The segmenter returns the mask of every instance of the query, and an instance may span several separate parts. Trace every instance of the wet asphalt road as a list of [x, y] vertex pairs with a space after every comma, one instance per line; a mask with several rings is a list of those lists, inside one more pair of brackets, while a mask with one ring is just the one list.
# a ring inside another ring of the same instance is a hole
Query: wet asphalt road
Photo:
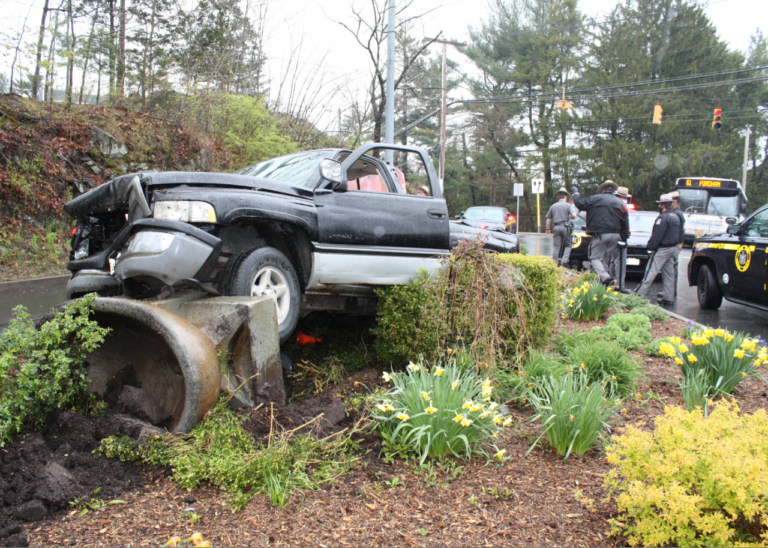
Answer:
[[[724, 328], [729, 330], [746, 332], [754, 336], [760, 335], [763, 339], [768, 339], [768, 312], [755, 309], [724, 300], [719, 310], [704, 310], [699, 307], [697, 298], [696, 287], [689, 287], [687, 277], [687, 269], [691, 254], [691, 249], [684, 248], [680, 256], [680, 273], [678, 283], [678, 298], [676, 304], [672, 306], [661, 306], [665, 309], [705, 325]], [[519, 240], [528, 248], [528, 254], [535, 255], [551, 255], [552, 238], [545, 235], [529, 234], [519, 234]], [[652, 297], [662, 290], [662, 284], [659, 277], [647, 295]], [[640, 285], [640, 279], [627, 277], [626, 286], [633, 291]]]
[[66, 300], [66, 282], [60, 284], [50, 285], [34, 289], [29, 289], [16, 291], [0, 292], [0, 332], [4, 331], [13, 316], [13, 308], [19, 305], [24, 305], [35, 320], [40, 317], [51, 308]]

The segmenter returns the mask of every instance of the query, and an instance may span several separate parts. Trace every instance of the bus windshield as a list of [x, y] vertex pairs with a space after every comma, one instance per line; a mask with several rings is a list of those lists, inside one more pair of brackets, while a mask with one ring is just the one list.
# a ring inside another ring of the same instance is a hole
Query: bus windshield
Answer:
[[710, 199], [707, 210], [707, 213], [721, 216], [738, 216], [738, 210], [739, 196], [721, 196], [713, 195]]
[[680, 209], [685, 213], [704, 213], [706, 208], [708, 191], [700, 189], [692, 189], [678, 188], [680, 195], [679, 204], [680, 202]]

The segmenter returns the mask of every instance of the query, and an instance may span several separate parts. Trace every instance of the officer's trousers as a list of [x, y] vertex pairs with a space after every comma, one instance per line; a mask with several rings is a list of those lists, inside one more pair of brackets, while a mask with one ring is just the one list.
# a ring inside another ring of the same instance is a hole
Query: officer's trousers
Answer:
[[642, 283], [636, 291], [639, 295], [646, 296], [649, 289], [659, 272], [662, 272], [663, 286], [663, 300], [674, 301], [676, 288], [675, 279], [675, 262], [677, 251], [676, 247], [670, 247], [660, 248], [651, 255]]
[[618, 249], [619, 234], [615, 233], [605, 233], [603, 234], [594, 234], [591, 240], [589, 251], [589, 258], [593, 269], [604, 283], [612, 278], [611, 274], [606, 270], [614, 253], [617, 253]]
[[572, 245], [570, 230], [564, 225], [557, 225], [552, 228], [553, 240], [553, 244], [552, 257], [558, 265], [568, 266], [570, 260], [570, 256]]

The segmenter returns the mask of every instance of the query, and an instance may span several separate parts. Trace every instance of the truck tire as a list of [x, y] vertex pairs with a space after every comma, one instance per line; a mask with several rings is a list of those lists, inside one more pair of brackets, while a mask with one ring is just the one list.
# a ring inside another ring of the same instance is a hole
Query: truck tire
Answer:
[[722, 292], [717, 282], [716, 276], [709, 265], [702, 265], [698, 273], [697, 290], [698, 300], [701, 308], [708, 309], [717, 309], [721, 306], [723, 298]]
[[280, 345], [289, 340], [299, 320], [301, 297], [297, 275], [291, 263], [284, 254], [272, 247], [263, 247], [247, 251], [231, 259], [225, 271], [222, 281], [221, 294], [233, 296], [269, 296], [275, 301], [276, 307]]

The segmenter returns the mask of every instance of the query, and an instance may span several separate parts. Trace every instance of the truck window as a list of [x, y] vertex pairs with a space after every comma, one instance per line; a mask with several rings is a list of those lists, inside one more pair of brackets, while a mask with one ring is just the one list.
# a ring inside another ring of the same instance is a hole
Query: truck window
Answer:
[[309, 153], [289, 155], [268, 160], [245, 168], [237, 172], [237, 174], [257, 177], [261, 177], [284, 183], [292, 186], [303, 187], [316, 182], [314, 175], [326, 153], [315, 151]]
[[768, 237], [768, 209], [757, 214], [748, 221], [745, 227], [745, 235], [751, 237]]
[[685, 213], [704, 213], [707, 200], [707, 191], [700, 189], [691, 189], [679, 188], [680, 196], [680, 208]]

